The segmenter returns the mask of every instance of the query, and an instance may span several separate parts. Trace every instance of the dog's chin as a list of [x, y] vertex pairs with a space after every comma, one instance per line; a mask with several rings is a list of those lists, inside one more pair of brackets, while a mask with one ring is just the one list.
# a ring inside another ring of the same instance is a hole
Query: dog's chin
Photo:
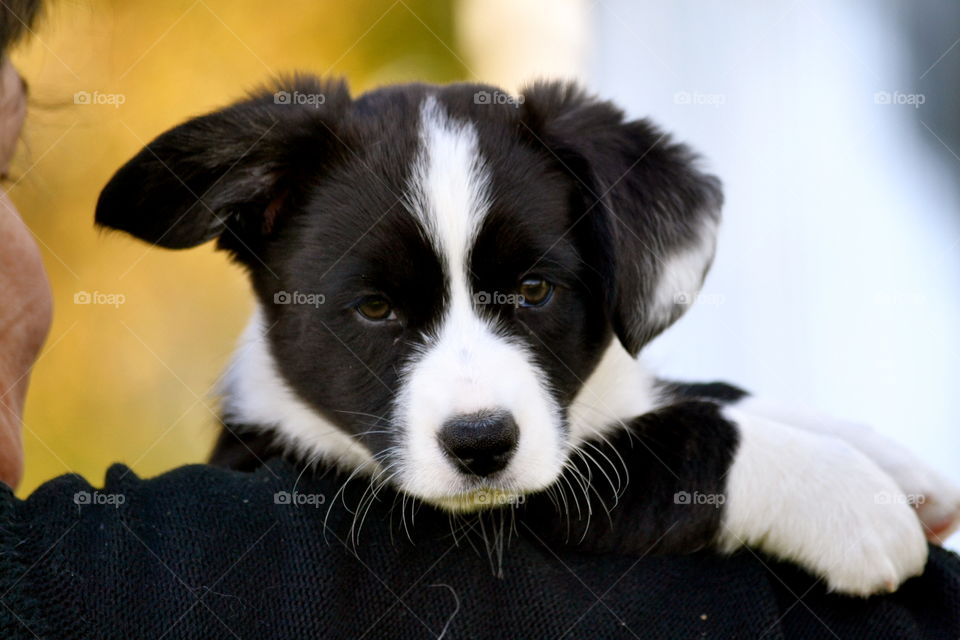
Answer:
[[525, 501], [526, 494], [514, 491], [508, 491], [492, 488], [481, 488], [472, 491], [441, 497], [421, 498], [426, 502], [443, 510], [453, 513], [469, 513], [519, 505]]
[[506, 469], [490, 476], [481, 478], [454, 471], [453, 466], [441, 460], [428, 463], [404, 464], [405, 471], [390, 481], [396, 489], [412, 498], [450, 513], [466, 513], [520, 506], [532, 496], [554, 486], [563, 472], [565, 466], [552, 458], [545, 458], [534, 463], [512, 464]]
[[418, 491], [413, 487], [408, 486], [400, 488], [401, 491], [412, 497], [449, 513], [463, 514], [521, 506], [529, 497], [544, 490], [555, 482], [539, 482], [535, 484], [523, 484], [508, 480], [482, 480], [474, 479], [461, 479], [461, 483], [451, 484], [448, 491], [432, 491], [428, 492]]

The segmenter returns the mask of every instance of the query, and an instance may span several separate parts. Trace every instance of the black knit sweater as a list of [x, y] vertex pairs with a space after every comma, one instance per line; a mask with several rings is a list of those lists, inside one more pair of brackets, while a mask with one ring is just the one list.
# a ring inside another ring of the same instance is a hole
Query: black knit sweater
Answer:
[[960, 638], [960, 557], [934, 548], [925, 575], [908, 581], [896, 594], [864, 600], [826, 594], [822, 584], [798, 570], [745, 551], [726, 559], [707, 552], [686, 556], [586, 555], [574, 547], [554, 548], [544, 543], [520, 511], [515, 519], [498, 516], [455, 522], [425, 506], [418, 507], [412, 524], [410, 503], [401, 524], [402, 499], [384, 489], [372, 503], [356, 541], [350, 530], [364, 485], [355, 482], [338, 494], [342, 480], [333, 475], [300, 477], [295, 468], [277, 459], [255, 473], [230, 472], [203, 466], [184, 467], [150, 480], [142, 480], [120, 465], [109, 470], [105, 488], [96, 491], [76, 475], [54, 479], [22, 502], [7, 492], [0, 495], [0, 638], [143, 639], [458, 638], [890, 638]]

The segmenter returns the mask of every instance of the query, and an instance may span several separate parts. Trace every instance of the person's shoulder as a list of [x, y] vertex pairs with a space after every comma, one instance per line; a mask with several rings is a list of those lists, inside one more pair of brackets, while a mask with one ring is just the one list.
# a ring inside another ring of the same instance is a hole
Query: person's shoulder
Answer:
[[100, 486], [75, 473], [68, 473], [45, 482], [27, 496], [18, 499], [9, 489], [0, 495], [1, 510], [20, 521], [60, 519], [72, 520], [88, 508], [97, 509], [104, 507], [153, 511], [175, 508], [178, 513], [188, 513], [193, 506], [217, 504], [220, 509], [244, 508], [253, 496], [274, 495], [280, 488], [294, 486], [300, 473], [294, 466], [279, 458], [267, 461], [254, 472], [240, 472], [202, 464], [184, 465], [151, 477], [142, 477], [125, 464], [110, 465]]
[[936, 546], [930, 546], [929, 559], [922, 578], [932, 584], [936, 584], [938, 589], [950, 594], [955, 602], [960, 603], [960, 555], [954, 551]]

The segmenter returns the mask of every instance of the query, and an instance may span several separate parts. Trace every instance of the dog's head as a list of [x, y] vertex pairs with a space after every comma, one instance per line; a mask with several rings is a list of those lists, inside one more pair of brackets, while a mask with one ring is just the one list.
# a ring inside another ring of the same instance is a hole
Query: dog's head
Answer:
[[117, 172], [100, 196], [96, 222], [164, 247], [185, 249], [214, 239], [248, 269], [260, 306], [230, 374], [225, 407], [229, 420], [270, 429], [305, 455], [335, 457], [348, 466], [376, 468], [405, 492], [450, 509], [474, 509], [491, 503], [490, 495], [507, 498], [544, 489], [557, 480], [571, 452], [588, 430], [618, 417], [597, 418], [597, 425], [571, 425], [570, 408], [611, 348], [627, 359], [677, 318], [697, 292], [711, 260], [721, 199], [718, 181], [697, 171], [692, 153], [643, 120], [627, 121], [618, 109], [565, 83], [534, 84], [515, 99], [492, 87], [476, 85], [388, 87], [352, 99], [343, 83], [297, 78], [222, 110], [187, 122], [159, 136]]

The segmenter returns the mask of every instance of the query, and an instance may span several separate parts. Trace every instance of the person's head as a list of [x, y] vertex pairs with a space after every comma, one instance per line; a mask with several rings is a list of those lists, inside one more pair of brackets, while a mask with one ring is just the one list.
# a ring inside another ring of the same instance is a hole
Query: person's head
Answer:
[[42, 4], [41, 0], [4, 0], [0, 9], [0, 53], [6, 54], [10, 47], [30, 31], [40, 11]]
[[[22, 476], [23, 454], [20, 431], [22, 414], [30, 372], [45, 339], [51, 322], [51, 294], [37, 245], [6, 193], [6, 188], [0, 191], [0, 481], [15, 487]], [[26, 85], [9, 59], [10, 47], [29, 34], [41, 8], [41, 0], [4, 0], [0, 5], [0, 177], [6, 177], [13, 157], [16, 152], [27, 110]]]
[[18, 140], [26, 114], [26, 85], [9, 59], [9, 50], [18, 41], [31, 31], [32, 26], [41, 8], [41, 0], [5, 0], [0, 7], [0, 175], [6, 176], [10, 162], [16, 150]]

